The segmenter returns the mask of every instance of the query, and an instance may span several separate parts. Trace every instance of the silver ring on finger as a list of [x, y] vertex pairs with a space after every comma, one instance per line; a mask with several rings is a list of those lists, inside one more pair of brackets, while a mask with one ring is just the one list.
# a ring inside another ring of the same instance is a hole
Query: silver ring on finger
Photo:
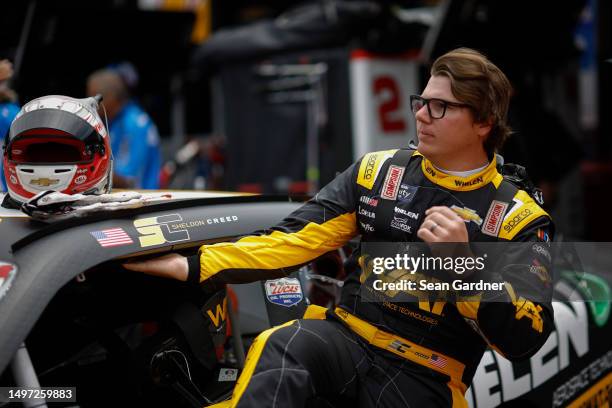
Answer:
[[432, 225], [429, 229], [431, 233], [434, 233], [434, 231], [439, 225], [435, 222], [432, 221]]

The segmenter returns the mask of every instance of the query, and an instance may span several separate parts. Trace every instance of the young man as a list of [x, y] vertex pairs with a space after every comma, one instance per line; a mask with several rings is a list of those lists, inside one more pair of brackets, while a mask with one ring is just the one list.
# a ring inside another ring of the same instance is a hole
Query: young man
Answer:
[[[266, 234], [245, 237], [233, 242], [201, 247], [198, 255], [189, 259], [176, 255], [126, 265], [127, 269], [215, 285], [281, 277], [292, 269], [342, 245], [360, 233], [363, 249], [371, 242], [467, 243], [472, 242], [539, 242], [553, 233], [550, 218], [527, 193], [511, 185], [497, 172], [495, 153], [509, 133], [506, 118], [511, 87], [504, 74], [480, 53], [464, 48], [449, 52], [434, 62], [429, 80], [421, 96], [411, 97], [411, 106], [417, 120], [418, 150], [392, 150], [367, 154], [321, 190], [319, 194]], [[367, 274], [352, 274], [345, 282], [341, 301], [337, 310], [307, 317], [263, 332], [251, 347], [247, 363], [227, 406], [301, 407], [319, 398], [335, 405], [439, 407], [466, 406], [464, 394], [486, 347], [490, 345], [510, 359], [526, 358], [535, 353], [546, 340], [553, 326], [553, 311], [545, 296], [537, 300], [530, 295], [550, 291], [547, 258], [534, 250], [527, 255], [525, 269], [533, 263], [543, 267], [543, 276], [527, 272], [499, 272], [497, 281], [507, 283], [496, 295], [470, 291], [469, 303], [459, 292], [455, 301], [431, 303], [418, 299], [397, 304], [392, 296], [368, 298], [373, 291], [366, 287]], [[359, 250], [354, 256], [365, 265]]]

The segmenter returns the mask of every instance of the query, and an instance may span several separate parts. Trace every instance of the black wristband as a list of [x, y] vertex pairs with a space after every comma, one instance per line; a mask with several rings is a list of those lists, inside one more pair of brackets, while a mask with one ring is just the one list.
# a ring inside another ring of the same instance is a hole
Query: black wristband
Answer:
[[191, 285], [198, 285], [200, 282], [200, 254], [199, 252], [195, 255], [189, 256], [187, 257], [188, 267], [188, 275], [187, 282]]

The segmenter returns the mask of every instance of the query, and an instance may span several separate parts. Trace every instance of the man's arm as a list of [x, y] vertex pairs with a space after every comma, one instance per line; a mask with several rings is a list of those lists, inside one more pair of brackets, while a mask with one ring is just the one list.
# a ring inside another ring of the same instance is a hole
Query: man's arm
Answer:
[[212, 284], [241, 283], [270, 278], [285, 276], [295, 269], [324, 254], [343, 245], [358, 233], [355, 216], [356, 198], [356, 180], [359, 162], [350, 167], [321, 190], [318, 194], [271, 229], [241, 238], [235, 241], [202, 246], [197, 255], [186, 258], [174, 255], [123, 265], [128, 269], [151, 274], [196, 282], [207, 281]]
[[489, 275], [486, 280], [504, 282], [504, 291], [483, 293], [457, 302], [457, 309], [481, 335], [491, 347], [510, 360], [518, 360], [527, 358], [536, 353], [547, 339], [554, 326], [554, 315], [551, 302], [552, 298], [551, 258], [547, 251], [548, 243], [541, 240], [542, 236], [552, 236], [553, 226], [548, 216], [542, 216], [525, 226], [503, 249], [503, 253], [495, 271], [498, 275], [497, 279]]
[[[543, 241], [543, 237], [553, 237], [553, 226], [547, 214], [523, 192], [520, 195], [522, 205], [514, 210], [513, 214], [529, 214], [529, 218], [524, 225], [515, 226], [510, 223], [513, 217], [508, 217], [501, 229], [502, 233], [511, 240], [504, 247], [494, 269], [488, 271], [486, 276], [475, 274], [471, 276], [462, 276], [464, 283], [481, 279], [487, 282], [504, 283], [504, 289], [498, 292], [468, 293], [458, 293], [456, 305], [458, 310], [491, 347], [509, 359], [519, 359], [526, 358], [535, 353], [543, 344], [554, 327], [554, 319], [551, 301], [552, 297], [551, 260], [547, 248], [548, 243]], [[446, 207], [432, 207], [426, 211], [426, 217], [418, 233], [419, 237], [428, 243], [451, 242], [468, 242], [468, 235], [463, 220]], [[513, 227], [504, 229], [504, 224]], [[538, 250], [533, 250], [535, 244]]]

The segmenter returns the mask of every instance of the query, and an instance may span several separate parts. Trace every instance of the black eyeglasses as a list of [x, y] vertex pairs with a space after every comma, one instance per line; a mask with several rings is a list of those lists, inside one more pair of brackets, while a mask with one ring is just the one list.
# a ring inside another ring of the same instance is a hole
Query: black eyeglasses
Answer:
[[446, 112], [448, 106], [459, 107], [471, 107], [470, 105], [461, 103], [452, 102], [440, 99], [435, 98], [427, 99], [417, 95], [410, 95], [410, 102], [412, 111], [415, 115], [425, 104], [427, 106], [428, 112], [432, 119], [438, 119], [443, 118]]

